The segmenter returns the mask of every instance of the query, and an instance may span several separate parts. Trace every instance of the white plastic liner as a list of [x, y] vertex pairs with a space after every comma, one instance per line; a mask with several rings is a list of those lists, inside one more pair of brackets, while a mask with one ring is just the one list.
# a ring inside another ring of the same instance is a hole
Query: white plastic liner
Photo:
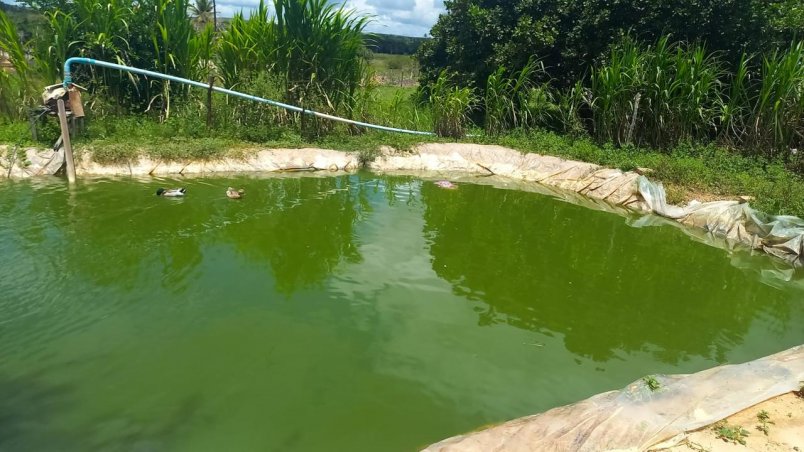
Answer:
[[603, 393], [577, 403], [553, 409], [543, 413], [518, 419], [478, 432], [451, 438], [429, 446], [424, 451], [433, 452], [460, 451], [464, 452], [519, 451], [639, 451], [678, 443], [686, 433], [714, 423], [759, 403], [800, 388], [804, 377], [804, 346], [798, 346], [783, 352], [743, 364], [722, 366], [689, 375], [657, 376], [661, 388], [653, 392], [641, 379], [621, 390]]
[[692, 202], [684, 208], [667, 204], [664, 189], [661, 183], [654, 183], [641, 175], [638, 180], [639, 192], [649, 209], [653, 212], [664, 217], [673, 219], [683, 224], [702, 229], [706, 232], [769, 253], [785, 260], [796, 266], [802, 266], [804, 262], [804, 220], [791, 216], [771, 216], [751, 208], [749, 204], [736, 201], [717, 201], [704, 203]]

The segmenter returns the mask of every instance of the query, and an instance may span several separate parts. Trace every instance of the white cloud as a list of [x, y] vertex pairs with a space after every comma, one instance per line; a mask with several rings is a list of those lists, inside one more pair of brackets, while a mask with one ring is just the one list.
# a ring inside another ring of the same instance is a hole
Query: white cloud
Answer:
[[[372, 32], [412, 36], [424, 36], [435, 23], [439, 14], [444, 11], [443, 0], [344, 0], [345, 6], [362, 14], [372, 15], [373, 20], [367, 29]], [[217, 0], [217, 7], [220, 15], [224, 17], [231, 17], [238, 11], [242, 10], [246, 16], [259, 5], [259, 0]], [[270, 5], [270, 1], [265, 2]]]
[[413, 36], [424, 36], [435, 23], [439, 15], [444, 9], [442, 0], [346, 0], [345, 4], [350, 8], [362, 13], [368, 13], [375, 17], [369, 29], [374, 32]]

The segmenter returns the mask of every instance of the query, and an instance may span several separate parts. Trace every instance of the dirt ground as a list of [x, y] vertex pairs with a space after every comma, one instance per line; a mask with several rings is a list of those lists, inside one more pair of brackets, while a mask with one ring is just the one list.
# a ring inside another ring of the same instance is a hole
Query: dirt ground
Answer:
[[[709, 426], [689, 434], [684, 442], [676, 446], [662, 450], [675, 452], [698, 451], [721, 452], [741, 451], [784, 452], [798, 451], [804, 452], [804, 398], [801, 393], [789, 393], [764, 402], [736, 414], [717, 424]], [[721, 432], [731, 431], [736, 432], [742, 430], [745, 436], [739, 435], [744, 444], [719, 438], [718, 431], [722, 427]], [[764, 411], [768, 416], [759, 415]]]

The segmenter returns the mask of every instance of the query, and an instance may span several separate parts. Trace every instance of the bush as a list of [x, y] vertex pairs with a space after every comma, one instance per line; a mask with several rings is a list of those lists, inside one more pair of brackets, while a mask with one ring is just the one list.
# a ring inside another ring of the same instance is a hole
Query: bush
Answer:
[[453, 86], [451, 82], [450, 77], [446, 71], [442, 71], [438, 79], [430, 88], [430, 103], [432, 111], [434, 132], [440, 137], [461, 138], [465, 135], [465, 126], [469, 119], [468, 114], [473, 105], [475, 100], [473, 92], [470, 88]]
[[741, 54], [767, 51], [796, 37], [800, 40], [804, 17], [800, 0], [719, 0], [663, 1], [623, 0], [614, 2], [607, 0], [454, 0], [445, 3], [446, 9], [430, 32], [432, 39], [425, 42], [418, 53], [421, 65], [421, 85], [434, 83], [442, 69], [451, 69], [461, 85], [481, 87], [499, 65], [514, 71], [520, 69], [534, 56], [543, 62], [547, 70], [547, 78], [557, 87], [567, 88], [583, 77], [590, 67], [604, 59], [611, 46], [628, 33], [640, 40], [654, 42], [664, 35], [672, 35], [673, 39], [686, 42], [705, 42], [708, 48], [720, 54], [729, 65], [736, 64]]

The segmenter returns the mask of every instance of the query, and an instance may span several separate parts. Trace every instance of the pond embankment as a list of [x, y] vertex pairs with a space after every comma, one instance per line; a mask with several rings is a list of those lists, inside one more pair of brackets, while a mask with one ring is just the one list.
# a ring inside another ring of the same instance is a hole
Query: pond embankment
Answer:
[[[796, 266], [801, 266], [804, 258], [804, 221], [794, 217], [766, 215], [751, 208], [745, 199], [724, 200], [701, 203], [694, 200], [683, 207], [667, 204], [662, 184], [653, 184], [645, 176], [650, 170], [635, 172], [603, 167], [599, 165], [532, 153], [524, 153], [502, 146], [459, 143], [425, 143], [403, 153], [387, 146], [369, 158], [353, 153], [315, 148], [254, 150], [242, 152], [237, 156], [205, 161], [160, 161], [144, 156], [123, 163], [103, 164], [93, 160], [90, 152], [82, 152], [76, 164], [78, 176], [146, 176], [289, 171], [352, 171], [364, 167], [377, 172], [418, 173], [447, 177], [456, 174], [501, 178], [535, 184], [581, 195], [589, 199], [630, 211], [655, 214], [693, 228], [721, 241], [720, 246], [731, 247], [738, 244], [774, 255]], [[4, 153], [15, 157], [0, 163], [0, 174], [9, 177], [26, 177], [56, 173], [63, 160], [62, 153], [48, 150], [27, 149], [24, 153]]]
[[[739, 432], [733, 441], [737, 444], [749, 437], [765, 436], [754, 427], [763, 425], [757, 414], [764, 409], [768, 415], [764, 425], [768, 429], [767, 437], [772, 430], [774, 441], [752, 438], [753, 444], [762, 445], [761, 450], [797, 450], [804, 446], [804, 425], [793, 420], [804, 420], [804, 402], [796, 393], [804, 380], [804, 345], [783, 352], [743, 364], [722, 366], [689, 375], [655, 376], [650, 383], [640, 380], [619, 391], [603, 393], [579, 402], [515, 420], [473, 433], [454, 437], [429, 446], [424, 450], [429, 452], [468, 451], [591, 451], [616, 450], [622, 451], [665, 450], [713, 450], [695, 447], [702, 441], [717, 440], [716, 446], [725, 445], [732, 435], [720, 427]], [[783, 415], [789, 422], [778, 416], [780, 407], [787, 411]], [[780, 425], [768, 423], [775, 418]], [[779, 449], [765, 447], [779, 445]]]

